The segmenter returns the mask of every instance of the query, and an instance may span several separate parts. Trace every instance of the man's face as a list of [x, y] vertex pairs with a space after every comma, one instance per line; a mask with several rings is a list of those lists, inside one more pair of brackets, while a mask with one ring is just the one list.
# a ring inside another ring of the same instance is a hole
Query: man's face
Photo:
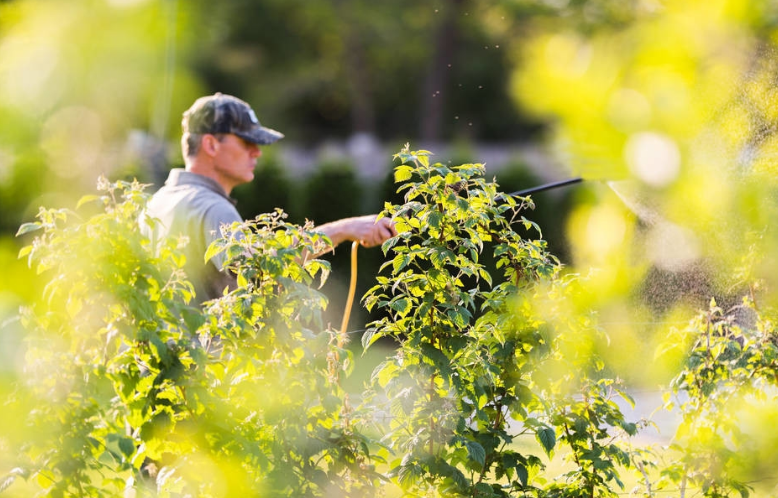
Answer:
[[261, 154], [260, 147], [256, 144], [248, 142], [235, 135], [230, 134], [226, 134], [221, 136], [217, 146], [216, 154], [214, 158], [215, 170], [223, 180], [223, 184], [232, 186], [232, 187], [252, 181], [254, 177], [254, 171], [257, 159]]

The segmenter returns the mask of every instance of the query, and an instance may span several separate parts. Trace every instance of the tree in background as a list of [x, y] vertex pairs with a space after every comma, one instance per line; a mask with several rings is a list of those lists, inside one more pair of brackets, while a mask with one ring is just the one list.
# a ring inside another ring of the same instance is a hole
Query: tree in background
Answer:
[[405, 140], [410, 137], [445, 140], [457, 135], [474, 138], [523, 140], [538, 125], [527, 120], [509, 104], [508, 89], [509, 55], [495, 44], [482, 21], [480, 3], [461, 0], [426, 2], [397, 1], [377, 4], [363, 0], [329, 0], [312, 4], [303, 1], [248, 0], [224, 2], [221, 8], [200, 19], [205, 42], [193, 63], [211, 87], [242, 95], [257, 106], [263, 116], [298, 139], [312, 142], [326, 136], [347, 136], [356, 132], [369, 132], [384, 139]]

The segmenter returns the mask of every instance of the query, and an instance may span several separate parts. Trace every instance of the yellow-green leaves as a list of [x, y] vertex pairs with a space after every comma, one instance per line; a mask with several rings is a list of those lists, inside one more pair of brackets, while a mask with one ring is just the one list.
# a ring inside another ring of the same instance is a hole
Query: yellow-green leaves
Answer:
[[429, 158], [432, 154], [431, 152], [426, 150], [412, 151], [409, 150], [410, 146], [406, 143], [404, 147], [401, 151], [394, 155], [394, 158], [399, 160], [401, 165], [410, 163], [414, 163], [418, 166], [427, 167], [429, 166]]
[[[558, 341], [550, 335], [542, 317], [542, 294], [558, 294], [558, 262], [547, 253], [544, 240], [522, 238], [511, 225], [514, 221], [540, 235], [539, 227], [519, 213], [528, 205], [502, 201], [494, 185], [483, 179], [483, 165], [472, 164], [450, 167], [439, 163], [431, 164], [407, 146], [396, 157], [403, 162], [394, 175], [406, 197], [405, 205], [387, 205], [384, 215], [393, 218], [401, 234], [383, 247], [389, 259], [382, 267], [383, 274], [365, 297], [366, 304], [387, 310], [387, 316], [373, 323], [363, 338], [363, 347], [369, 347], [380, 337], [392, 336], [400, 343], [396, 356], [383, 363], [373, 377], [373, 386], [387, 397], [392, 418], [383, 441], [400, 454], [391, 471], [400, 486], [414, 493], [473, 496], [516, 496], [538, 492], [544, 481], [535, 475], [540, 467], [540, 457], [507, 449], [515, 442], [511, 424], [533, 432], [543, 452], [551, 456], [563, 441], [582, 463], [591, 454], [617, 454], [615, 445], [597, 440], [601, 426], [630, 427], [596, 382], [588, 382], [584, 368], [596, 368], [562, 347], [578, 330], [560, 332]], [[570, 474], [605, 491], [607, 482], [618, 480], [613, 457], [596, 458]], [[586, 389], [588, 404], [573, 400], [570, 389]], [[546, 366], [558, 360], [561, 371], [549, 372]], [[582, 378], [571, 381], [571, 372], [574, 368]], [[522, 308], [515, 303], [532, 303]]]
[[[408, 202], [388, 206], [382, 215], [393, 218], [400, 233], [383, 245], [387, 259], [364, 301], [367, 309], [384, 314], [361, 337], [366, 349], [383, 337], [397, 340], [396, 354], [376, 368], [360, 405], [351, 402], [339, 383], [360, 361], [336, 332], [321, 330], [326, 297], [312, 287], [329, 274], [329, 263], [309, 257], [329, 247], [330, 241], [311, 227], [287, 223], [281, 210], [226, 227], [203, 257], [221, 259], [237, 279], [237, 288], [197, 309], [188, 305], [193, 289], [182, 270], [181, 240], [153, 244], [137, 230], [146, 196], [141, 185], [101, 181], [103, 211], [81, 219], [66, 210], [41, 210], [38, 221], [19, 231], [37, 236], [22, 254], [50, 276], [44, 301], [24, 319], [31, 332], [31, 395], [41, 400], [35, 423], [57, 434], [30, 442], [28, 456], [64, 494], [117, 494], [138, 478], [142, 461], [172, 458], [167, 471], [179, 477], [157, 480], [162, 492], [209, 496], [214, 471], [225, 496], [326, 496], [363, 496], [379, 494], [389, 478], [412, 494], [477, 496], [570, 495], [579, 484], [604, 494], [618, 478], [616, 463], [626, 459], [608, 432], [617, 428], [631, 435], [636, 430], [610, 399], [618, 384], [602, 379], [602, 364], [581, 355], [576, 346], [587, 340], [591, 321], [570, 311], [564, 298], [572, 288], [542, 239], [522, 238], [511, 223], [538, 228], [520, 215], [527, 205], [502, 201], [494, 185], [483, 179], [483, 165], [449, 166], [429, 163], [429, 152], [404, 150], [398, 155], [408, 162], [397, 172]], [[577, 465], [560, 480], [542, 474], [541, 458], [560, 452], [562, 446]], [[535, 435], [539, 447], [516, 451], [519, 435]], [[99, 471], [114, 478], [96, 482], [90, 466], [97, 460]], [[730, 349], [713, 345], [709, 353], [724, 357]], [[382, 440], [371, 441], [376, 424]]]
[[394, 173], [394, 178], [396, 183], [404, 182], [411, 179], [413, 171], [413, 167], [401, 165], [396, 167]]
[[663, 467], [661, 481], [680, 486], [690, 485], [712, 490], [722, 495], [737, 493], [748, 497], [753, 474], [748, 469], [764, 468], [766, 457], [772, 466], [775, 461], [774, 452], [767, 447], [773, 447], [774, 439], [765, 435], [772, 433], [773, 422], [767, 422], [778, 401], [775, 390], [778, 382], [775, 375], [778, 355], [773, 322], [757, 309], [749, 298], [727, 311], [717, 306], [716, 300], [711, 300], [709, 310], [700, 314], [682, 331], [668, 339], [685, 344], [687, 355], [683, 368], [673, 380], [663, 398], [665, 407], [680, 413], [682, 420], [675, 433], [673, 458]]
[[[48, 278], [44, 300], [26, 312], [28, 380], [25, 390], [36, 408], [27, 421], [37, 432], [30, 435], [21, 459], [30, 474], [45, 475], [40, 484], [52, 496], [112, 496], [124, 494], [127, 483], [142, 483], [140, 468], [144, 462], [168, 466], [156, 483], [161, 493], [212, 496], [215, 471], [224, 494], [232, 496], [264, 495], [272, 484], [276, 496], [324, 495], [365, 496], [381, 476], [374, 471], [367, 438], [358, 433], [337, 379], [350, 373], [354, 366], [353, 353], [330, 341], [320, 322], [327, 299], [311, 287], [316, 278], [327, 279], [329, 263], [309, 257], [329, 245], [327, 237], [310, 229], [286, 223], [280, 211], [224, 228], [223, 236], [210, 247], [204, 257], [225, 256], [227, 267], [237, 275], [238, 288], [200, 308], [189, 307], [193, 288], [186, 278], [178, 239], [153, 243], [139, 232], [138, 220], [148, 197], [141, 184], [100, 180], [101, 195], [85, 200], [101, 200], [103, 209], [81, 219], [71, 211], [41, 209], [37, 221], [22, 227], [19, 235], [34, 234], [36, 238], [21, 253]], [[9, 486], [21, 473], [0, 477], [0, 486]]]

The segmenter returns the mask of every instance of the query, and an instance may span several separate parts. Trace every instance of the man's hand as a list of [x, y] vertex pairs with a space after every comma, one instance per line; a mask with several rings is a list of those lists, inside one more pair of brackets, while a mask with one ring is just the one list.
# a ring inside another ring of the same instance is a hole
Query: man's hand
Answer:
[[363, 247], [372, 247], [380, 245], [385, 241], [398, 234], [392, 221], [387, 218], [383, 218], [376, 220], [377, 215], [367, 215], [357, 217], [343, 219], [317, 227], [317, 230], [326, 234], [332, 240], [334, 247], [347, 240], [358, 241]]
[[365, 247], [372, 247], [380, 245], [385, 241], [398, 234], [392, 221], [388, 218], [383, 218], [376, 220], [376, 215], [361, 216], [363, 217], [352, 218], [347, 220], [352, 226], [353, 234], [348, 240], [355, 240]]

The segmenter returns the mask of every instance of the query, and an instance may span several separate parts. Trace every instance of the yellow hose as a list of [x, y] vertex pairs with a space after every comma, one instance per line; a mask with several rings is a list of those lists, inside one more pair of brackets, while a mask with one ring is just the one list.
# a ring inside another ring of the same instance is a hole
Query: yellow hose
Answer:
[[356, 290], [357, 276], [357, 250], [359, 246], [359, 241], [354, 241], [352, 245], [351, 256], [351, 275], [348, 295], [338, 341], [338, 348], [342, 348], [346, 341], [348, 324]]

